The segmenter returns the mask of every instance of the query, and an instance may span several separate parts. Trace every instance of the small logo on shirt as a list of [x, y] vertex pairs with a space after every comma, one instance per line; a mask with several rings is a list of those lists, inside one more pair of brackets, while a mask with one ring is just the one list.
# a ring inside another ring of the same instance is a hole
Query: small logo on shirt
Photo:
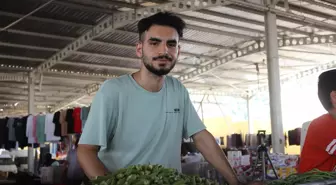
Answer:
[[178, 108], [176, 108], [171, 111], [167, 111], [166, 113], [174, 114], [179, 113], [180, 113], [180, 109]]

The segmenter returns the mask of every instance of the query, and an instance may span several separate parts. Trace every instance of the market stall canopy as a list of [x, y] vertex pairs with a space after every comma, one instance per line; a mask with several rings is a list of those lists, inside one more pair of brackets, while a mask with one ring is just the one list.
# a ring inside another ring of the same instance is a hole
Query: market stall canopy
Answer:
[[[237, 96], [244, 95], [246, 91], [255, 92], [267, 90], [267, 62], [265, 52], [264, 10], [269, 10], [257, 0], [210, 0], [146, 1], [116, 0], [112, 1], [96, 0], [1, 0], [0, 5], [0, 87], [0, 111], [4, 111], [8, 114], [27, 114], [27, 88], [28, 72], [32, 72], [36, 75], [35, 84], [35, 104], [38, 112], [50, 109], [56, 110], [66, 106], [75, 106], [86, 103], [85, 99], [92, 97], [104, 80], [133, 72], [139, 68], [140, 61], [135, 54], [135, 44], [138, 39], [136, 24], [139, 19], [164, 10], [173, 11], [182, 17], [188, 24], [181, 45], [182, 52], [179, 61], [171, 75], [181, 80], [192, 93], [206, 93], [211, 92]], [[336, 17], [336, 2], [318, 0], [284, 1], [280, 0], [271, 11], [277, 14], [279, 58], [282, 83], [335, 67]]]

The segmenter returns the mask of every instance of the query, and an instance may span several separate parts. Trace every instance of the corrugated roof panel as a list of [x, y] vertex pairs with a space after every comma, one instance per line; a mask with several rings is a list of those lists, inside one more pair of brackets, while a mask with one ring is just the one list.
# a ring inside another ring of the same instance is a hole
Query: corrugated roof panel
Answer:
[[103, 40], [107, 42], [110, 42], [119, 44], [134, 45], [138, 40], [138, 36], [134, 34], [130, 34], [117, 32], [112, 32], [101, 35], [97, 40]]
[[254, 20], [263, 21], [264, 21], [264, 17], [262, 16], [247, 12], [239, 10], [238, 10], [224, 6], [221, 6], [217, 7], [213, 7], [208, 9], [210, 10], [218, 12], [222, 12], [226, 14], [234, 15], [235, 16], [249, 18]]
[[76, 8], [71, 8], [68, 6], [55, 2], [47, 6], [36, 13], [35, 15], [47, 18], [51, 18], [60, 20], [64, 20], [73, 22], [90, 24], [92, 25], [96, 23], [104, 15], [103, 13], [92, 11], [88, 11], [84, 10], [79, 7], [75, 9]]
[[13, 26], [12, 29], [16, 29], [34, 32], [40, 32], [48, 34], [53, 34], [63, 36], [77, 37], [81, 35], [87, 31], [89, 29], [85, 28], [82, 28], [77, 26], [63, 25], [53, 23], [39, 22], [32, 20], [26, 19], [22, 21]]
[[138, 21], [136, 22], [134, 22], [130, 24], [128, 24], [122, 28], [124, 29], [122, 30], [128, 30], [134, 32], [138, 33], [136, 32], [138, 32], [138, 28], [137, 27]]
[[45, 59], [50, 57], [54, 52], [45, 51], [41, 51], [29, 49], [17, 48], [14, 47], [0, 46], [0, 54], [15, 56], [23, 57], [40, 58]]
[[233, 38], [228, 36], [220, 35], [211, 33], [207, 33], [195, 30], [187, 29], [186, 29], [184, 38], [189, 39], [196, 40], [200, 42], [202, 42], [220, 45], [225, 46], [231, 46], [235, 44], [244, 40], [244, 39], [237, 38]]
[[33, 10], [37, 8], [44, 3], [32, 0], [27, 0], [23, 1], [19, 0], [1, 0], [1, 4], [0, 9], [1, 10], [7, 11], [14, 12], [22, 14], [27, 14]]
[[114, 66], [123, 67], [127, 67], [138, 68], [140, 65], [140, 59], [139, 62], [130, 61], [122, 60], [115, 60], [108, 58], [92, 56], [90, 56], [76, 55], [74, 54], [64, 60], [67, 61], [72, 61], [77, 62], [75, 61], [81, 62], [79, 61], [95, 64], [102, 64]]
[[240, 34], [248, 36], [255, 37], [260, 36], [260, 34], [258, 33], [247, 31], [235, 29], [221, 26], [206, 23], [202, 23], [198, 21], [196, 21], [186, 20], [187, 23], [191, 25], [200, 26], [206, 28], [217, 30], [228, 32]]
[[205, 46], [195, 45], [183, 43], [181, 45], [181, 50], [183, 51], [195, 53], [202, 54], [206, 54], [216, 49], [216, 48], [207, 47]]
[[[189, 12], [185, 12], [181, 13], [183, 14], [196, 17], [215, 21], [224, 23], [231, 24], [239, 26], [243, 26], [249, 28], [260, 30], [264, 30], [264, 26], [260, 25], [255, 25], [255, 24], [238, 21], [223, 17], [214, 16], [198, 12], [197, 12], [187, 11]], [[221, 13], [220, 10], [219, 12], [215, 12], [217, 13]], [[241, 15], [238, 17], [242, 17]], [[227, 13], [229, 12], [224, 12]]]
[[[15, 44], [32, 45], [32, 44], [38, 46], [43, 47], [58, 48], [62, 48], [66, 46], [69, 42], [64, 40], [47, 38], [36, 36], [30, 36], [19, 34], [8, 32], [0, 32], [0, 42], [7, 42]], [[1, 17], [0, 19], [1, 21]]]
[[79, 50], [82, 51], [86, 51], [94, 53], [98, 53], [102, 54], [119, 56], [122, 57], [124, 56], [129, 58], [129, 57], [133, 58], [137, 58], [136, 54], [135, 53], [135, 47], [134, 45], [134, 49], [123, 48], [117, 47], [107, 46], [96, 44], [91, 43], [89, 44], [88, 44]]
[[[55, 1], [36, 12], [34, 15], [46, 18], [50, 18], [58, 20], [63, 20], [75, 22], [80, 23], [94, 24], [104, 15], [100, 12], [88, 11], [84, 10], [79, 7], [75, 8], [68, 6], [64, 5], [62, 1]], [[2, 0], [1, 3], [0, 10], [15, 13], [22, 14], [24, 15], [29, 13], [48, 1], [41, 1], [27, 0], [23, 1], [19, 0]]]

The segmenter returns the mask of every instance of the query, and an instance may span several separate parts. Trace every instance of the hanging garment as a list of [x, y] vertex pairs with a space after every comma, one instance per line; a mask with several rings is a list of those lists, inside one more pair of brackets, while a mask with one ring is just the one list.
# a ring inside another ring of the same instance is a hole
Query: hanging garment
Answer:
[[6, 128], [4, 129], [6, 129], [5, 133], [7, 134], [6, 137], [6, 142], [4, 148], [7, 150], [15, 149], [16, 146], [16, 142], [7, 140], [9, 139], [9, 135], [8, 120], [11, 118], [6, 117], [5, 121], [6, 125], [5, 124]]
[[233, 147], [237, 148], [241, 148], [243, 147], [243, 143], [242, 136], [241, 134], [233, 134], [232, 136], [231, 134], [232, 142]]
[[34, 117], [33, 115], [29, 115], [27, 119], [26, 134], [27, 139], [28, 137], [28, 142], [29, 144], [33, 144], [37, 142], [35, 139], [35, 138], [33, 134], [33, 127]]
[[245, 143], [248, 148], [251, 144], [250, 138], [250, 134], [245, 134]]
[[300, 145], [301, 130], [300, 128], [296, 128], [298, 129], [288, 131], [288, 142], [290, 146], [293, 145]]
[[233, 133], [230, 137], [231, 139], [231, 148], [236, 148], [236, 136], [235, 138]]
[[237, 148], [243, 148], [244, 146], [243, 137], [242, 139], [242, 134], [236, 134], [236, 142]]
[[8, 140], [14, 142], [16, 142], [15, 131], [14, 125], [15, 121], [15, 118], [9, 118], [7, 122], [7, 127], [9, 131], [8, 132]]
[[36, 128], [36, 132], [37, 140], [39, 144], [42, 144], [46, 142], [45, 127], [45, 122], [46, 116], [44, 115], [37, 115], [36, 122], [37, 127]]
[[230, 135], [227, 135], [226, 144], [226, 148], [232, 148], [232, 139]]
[[34, 139], [34, 142], [37, 143], [38, 143], [37, 132], [37, 116], [34, 116], [33, 119], [33, 125], [32, 123], [33, 126], [32, 131], [32, 135]]
[[82, 107], [81, 110], [81, 114], [82, 126], [82, 130], [84, 127], [89, 113], [89, 107]]
[[59, 137], [60, 135], [61, 137], [61, 131], [60, 116], [60, 111], [57, 111], [54, 115], [53, 119], [52, 123], [53, 122], [55, 126], [54, 135], [55, 136]]
[[72, 134], [76, 133], [74, 131], [74, 123], [73, 114], [74, 110], [72, 109], [68, 109], [66, 113], [66, 121], [68, 125], [67, 124], [68, 134]]
[[26, 117], [23, 117], [14, 123], [15, 133], [16, 141], [17, 139], [20, 148], [22, 149], [27, 146], [28, 146], [28, 137], [26, 135], [27, 126], [27, 122], [28, 116], [24, 116]]
[[55, 136], [54, 134], [55, 130], [55, 124], [53, 122], [54, 114], [46, 114], [45, 117], [45, 129], [46, 141], [48, 142], [59, 141], [60, 139], [60, 137], [59, 136]]
[[7, 123], [6, 119], [0, 119], [0, 148], [4, 147], [5, 145], [8, 141], [8, 132]]
[[74, 128], [74, 132], [77, 133], [82, 133], [82, 128], [81, 113], [81, 108], [75, 108], [73, 111]]
[[60, 115], [59, 121], [61, 125], [61, 136], [67, 136], [68, 134], [68, 124], [66, 120], [67, 114], [67, 110], [61, 110]]

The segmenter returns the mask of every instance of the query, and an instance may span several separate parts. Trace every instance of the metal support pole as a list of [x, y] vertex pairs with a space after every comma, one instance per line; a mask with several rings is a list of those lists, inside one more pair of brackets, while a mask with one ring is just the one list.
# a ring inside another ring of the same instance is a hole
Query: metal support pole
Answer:
[[[35, 114], [34, 100], [35, 92], [35, 79], [33, 75], [31, 74], [29, 74], [28, 81], [28, 113], [31, 114]], [[34, 174], [35, 170], [34, 165], [35, 167], [35, 152], [33, 147], [29, 147], [28, 150], [28, 172], [32, 174]]]
[[[269, 92], [271, 121], [272, 139], [272, 144], [273, 152], [278, 153], [284, 153], [284, 138], [282, 121], [281, 98], [280, 76], [279, 67], [279, 63], [277, 35], [276, 15], [268, 10], [265, 14], [265, 26], [266, 40], [267, 62], [268, 76]], [[271, 0], [267, 0], [267, 5], [272, 5]]]
[[247, 110], [247, 114], [248, 128], [248, 132], [249, 134], [253, 134], [253, 125], [250, 118], [250, 101], [251, 97], [248, 95], [246, 96], [246, 100], [247, 108], [246, 106]]

